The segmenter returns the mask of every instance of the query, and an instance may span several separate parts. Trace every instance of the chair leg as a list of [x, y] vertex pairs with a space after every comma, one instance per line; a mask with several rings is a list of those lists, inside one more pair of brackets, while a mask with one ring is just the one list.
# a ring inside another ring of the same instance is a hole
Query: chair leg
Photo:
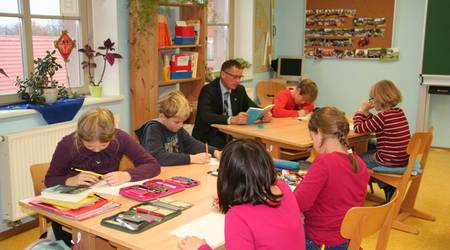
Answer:
[[415, 227], [404, 224], [404, 223], [397, 220], [394, 220], [392, 227], [392, 228], [405, 232], [417, 235], [419, 234], [419, 230], [416, 228]]
[[401, 212], [398, 217], [399, 220], [402, 221], [411, 216], [421, 219], [431, 221], [435, 221], [436, 219], [437, 218], [433, 216], [424, 212], [420, 211], [416, 209], [405, 209], [401, 208]]

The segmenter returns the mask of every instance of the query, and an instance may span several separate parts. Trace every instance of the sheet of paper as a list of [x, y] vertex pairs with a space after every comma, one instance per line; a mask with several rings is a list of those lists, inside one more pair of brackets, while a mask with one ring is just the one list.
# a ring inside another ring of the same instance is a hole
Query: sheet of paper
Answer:
[[107, 182], [103, 180], [99, 182], [91, 187], [95, 193], [100, 193], [112, 195], [119, 196], [119, 192], [120, 188], [137, 184], [141, 184], [146, 181], [147, 181], [147, 179], [145, 180], [138, 181], [136, 182], [127, 182], [117, 186], [111, 186], [106, 183]]
[[219, 166], [220, 161], [216, 158], [210, 158], [209, 166], [210, 165], [215, 166]]
[[196, 236], [205, 239], [208, 244], [213, 248], [223, 245], [225, 241], [224, 236], [224, 215], [219, 213], [209, 213], [197, 219], [174, 230], [170, 234], [174, 235], [180, 238], [183, 238], [187, 236]]

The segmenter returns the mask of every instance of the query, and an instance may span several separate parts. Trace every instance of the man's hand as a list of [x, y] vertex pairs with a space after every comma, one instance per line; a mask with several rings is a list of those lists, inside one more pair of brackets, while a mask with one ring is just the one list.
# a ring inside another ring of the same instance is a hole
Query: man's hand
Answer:
[[265, 122], [270, 122], [272, 119], [272, 113], [270, 112], [268, 112], [264, 114], [261, 120], [262, 122], [267, 123]]
[[248, 116], [249, 115], [245, 112], [240, 112], [238, 115], [234, 116], [233, 115], [230, 119], [230, 123], [233, 124], [238, 124], [242, 125], [246, 124]]

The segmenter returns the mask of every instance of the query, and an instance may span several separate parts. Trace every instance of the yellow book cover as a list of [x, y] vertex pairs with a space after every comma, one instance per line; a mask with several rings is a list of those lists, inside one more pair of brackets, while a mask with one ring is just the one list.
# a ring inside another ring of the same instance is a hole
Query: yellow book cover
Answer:
[[198, 52], [191, 52], [192, 69], [192, 78], [198, 77], [197, 76], [198, 60]]
[[49, 199], [43, 198], [40, 199], [41, 202], [49, 204], [54, 206], [61, 210], [77, 209], [78, 208], [85, 206], [94, 204], [98, 199], [97, 197], [93, 196], [89, 196], [84, 199], [78, 202], [69, 202], [58, 200]]

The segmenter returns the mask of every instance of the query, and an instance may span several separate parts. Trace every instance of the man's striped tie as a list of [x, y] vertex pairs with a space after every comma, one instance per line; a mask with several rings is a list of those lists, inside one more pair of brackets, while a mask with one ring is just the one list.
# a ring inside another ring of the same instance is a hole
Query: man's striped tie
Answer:
[[230, 92], [228, 91], [226, 91], [223, 96], [224, 105], [223, 106], [223, 114], [225, 115], [229, 115], [228, 112], [229, 108], [228, 97], [229, 99]]

